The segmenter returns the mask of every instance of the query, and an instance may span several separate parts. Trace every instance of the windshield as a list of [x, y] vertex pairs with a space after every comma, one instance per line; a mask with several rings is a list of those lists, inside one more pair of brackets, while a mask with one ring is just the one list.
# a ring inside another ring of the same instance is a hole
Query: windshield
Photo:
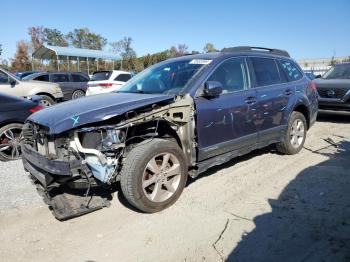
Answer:
[[322, 78], [325, 79], [350, 79], [350, 64], [338, 64], [340, 65], [336, 65], [324, 74]]
[[19, 77], [18, 77], [14, 74], [13, 74], [8, 71], [4, 69], [2, 69], [3, 71], [11, 77], [15, 79], [16, 80], [21, 81]]
[[185, 60], [177, 61], [166, 63], [159, 64], [151, 67], [138, 74], [133, 78], [126, 83], [118, 92], [129, 93], [161, 94], [179, 94], [181, 90], [183, 90], [190, 81], [195, 78], [198, 73], [207, 65], [211, 62], [211, 60], [195, 59], [191, 60]]
[[95, 81], [108, 80], [112, 73], [111, 71], [101, 71], [97, 72], [94, 72], [92, 76], [91, 81]]

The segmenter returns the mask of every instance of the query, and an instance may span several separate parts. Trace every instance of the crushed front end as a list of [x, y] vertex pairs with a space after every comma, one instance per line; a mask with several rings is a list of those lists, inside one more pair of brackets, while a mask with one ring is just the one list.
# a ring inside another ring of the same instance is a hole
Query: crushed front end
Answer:
[[30, 177], [36, 186], [38, 191], [52, 210], [55, 217], [59, 220], [64, 220], [82, 215], [109, 206], [112, 192], [111, 184], [115, 179], [119, 164], [121, 154], [124, 149], [124, 143], [125, 135], [122, 131], [111, 128], [96, 129], [92, 130], [88, 128], [86, 129], [73, 130], [57, 135], [49, 135], [46, 128], [31, 122], [27, 122], [23, 127], [22, 159], [25, 170], [30, 173]]

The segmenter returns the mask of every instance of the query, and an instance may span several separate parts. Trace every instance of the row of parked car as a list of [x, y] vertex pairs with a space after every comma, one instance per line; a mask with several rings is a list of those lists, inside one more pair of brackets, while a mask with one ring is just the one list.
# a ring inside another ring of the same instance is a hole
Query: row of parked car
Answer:
[[25, 97], [33, 95], [39, 95], [43, 98], [41, 103], [45, 106], [50, 106], [59, 102], [80, 98], [86, 95], [91, 95], [115, 91], [133, 76], [128, 72], [115, 70], [107, 71], [100, 71], [93, 73], [91, 79], [86, 73], [72, 72], [20, 72], [15, 75], [0, 68], [0, 82], [1, 88], [0, 92], [12, 95]]
[[78, 72], [46, 72], [34, 71], [18, 72], [14, 74], [0, 68], [0, 160], [5, 161], [18, 159], [21, 154], [20, 142], [22, 125], [29, 115], [42, 109], [53, 105], [60, 102], [81, 98], [81, 97], [103, 93], [112, 92], [118, 89], [133, 76], [128, 72], [115, 70], [109, 71], [99, 71], [92, 74], [91, 79], [87, 74]]

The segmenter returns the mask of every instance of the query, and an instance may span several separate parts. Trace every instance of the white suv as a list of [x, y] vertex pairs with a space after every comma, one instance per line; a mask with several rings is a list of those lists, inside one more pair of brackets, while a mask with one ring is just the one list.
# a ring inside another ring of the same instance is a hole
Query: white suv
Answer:
[[98, 71], [94, 72], [91, 79], [88, 83], [88, 88], [86, 92], [86, 96], [112, 92], [117, 90], [126, 82], [130, 79], [132, 78], [132, 77], [131, 73], [124, 71], [114, 70], [110, 70], [112, 71]]

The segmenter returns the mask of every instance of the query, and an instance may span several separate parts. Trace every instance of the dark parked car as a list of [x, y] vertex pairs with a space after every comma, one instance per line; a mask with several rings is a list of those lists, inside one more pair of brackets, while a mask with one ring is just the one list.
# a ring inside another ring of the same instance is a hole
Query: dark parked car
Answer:
[[23, 157], [24, 168], [31, 173], [35, 183], [58, 219], [67, 219], [107, 206], [112, 186], [120, 181], [123, 194], [130, 203], [144, 212], [157, 212], [173, 204], [179, 197], [185, 187], [188, 175], [194, 177], [211, 167], [270, 144], [276, 144], [279, 151], [286, 154], [296, 154], [302, 149], [307, 131], [315, 122], [318, 110], [317, 95], [313, 82], [308, 79], [295, 61], [291, 59], [285, 50], [240, 47], [224, 49], [217, 53], [184, 56], [159, 63], [143, 71], [130, 80], [117, 92], [84, 98], [78, 101], [68, 102], [46, 109], [31, 116], [24, 126]]
[[64, 96], [64, 100], [68, 100], [80, 98], [85, 96], [86, 91], [87, 87], [87, 82], [90, 80], [87, 74], [75, 72], [73, 73], [65, 72], [43, 72], [41, 73], [32, 74], [22, 79], [24, 80], [28, 80], [43, 81], [57, 83], [60, 87], [62, 91]]
[[315, 79], [315, 82], [319, 96], [319, 105], [320, 109], [327, 110], [335, 110], [350, 111], [350, 62], [344, 63], [337, 64], [324, 74], [321, 78]]
[[12, 96], [6, 94], [0, 93], [0, 160], [5, 161], [18, 159], [20, 157], [21, 153], [20, 143], [23, 124], [28, 117], [33, 113], [38, 111], [44, 107], [40, 103], [41, 97], [37, 96], [30, 99], [26, 99], [18, 97]]
[[21, 80], [25, 77], [26, 77], [32, 74], [39, 73], [42, 71], [24, 71], [22, 72], [18, 72], [14, 74]]

